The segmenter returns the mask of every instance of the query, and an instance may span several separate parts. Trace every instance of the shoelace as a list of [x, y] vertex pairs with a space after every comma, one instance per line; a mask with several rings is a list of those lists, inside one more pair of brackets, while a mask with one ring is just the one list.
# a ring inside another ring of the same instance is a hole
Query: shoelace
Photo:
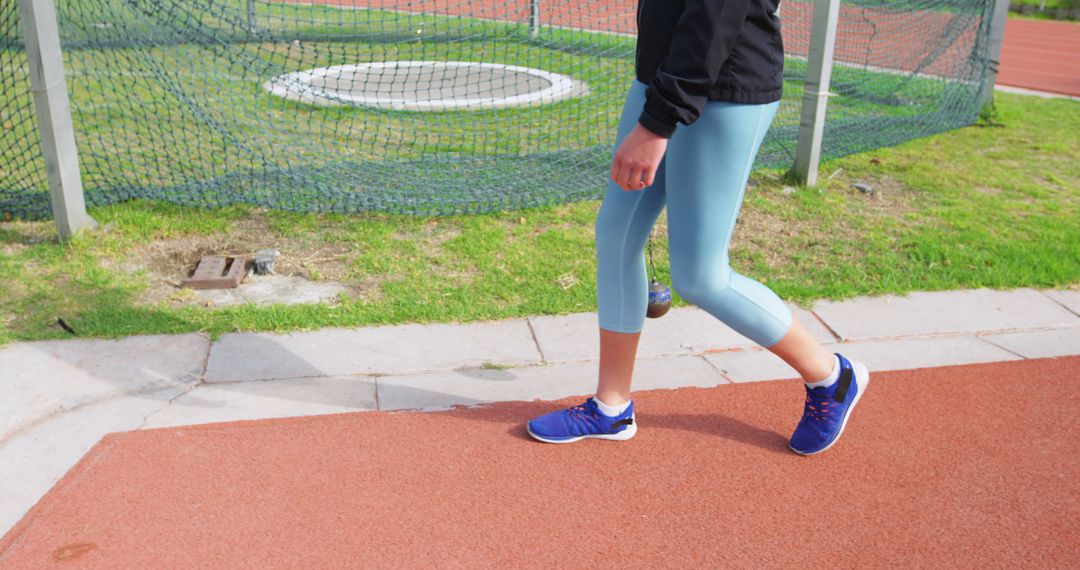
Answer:
[[580, 405], [569, 408], [568, 412], [573, 416], [577, 416], [579, 417], [587, 415], [594, 418], [597, 416], [597, 408], [593, 405], [589, 405], [591, 402], [587, 402]]
[[584, 424], [591, 427], [595, 427], [598, 422], [598, 410], [595, 405], [590, 400], [580, 405], [572, 407], [567, 410], [568, 415], [571, 421], [578, 424]]
[[816, 395], [811, 391], [808, 390], [805, 402], [804, 415], [816, 421], [825, 421], [829, 416], [830, 411], [828, 398], [827, 394]]

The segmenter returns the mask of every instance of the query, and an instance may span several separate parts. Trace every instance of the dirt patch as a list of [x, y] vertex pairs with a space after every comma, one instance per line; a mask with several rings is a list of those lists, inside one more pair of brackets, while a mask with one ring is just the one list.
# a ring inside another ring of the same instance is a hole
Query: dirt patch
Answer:
[[409, 231], [397, 231], [390, 235], [394, 239], [404, 241], [417, 241], [425, 250], [438, 254], [442, 244], [460, 235], [462, 230], [448, 222], [442, 222], [438, 219], [432, 219]]
[[14, 255], [35, 244], [50, 241], [55, 242], [58, 238], [54, 224], [51, 220], [47, 221], [29, 221], [16, 220], [12, 221], [5, 221], [0, 229], [0, 254], [7, 255]]
[[172, 238], [158, 239], [130, 251], [122, 262], [112, 261], [114, 265], [131, 272], [146, 271], [151, 284], [137, 302], [141, 304], [155, 304], [165, 300], [178, 304], [194, 304], [198, 302], [196, 297], [184, 294], [180, 287], [182, 280], [191, 275], [201, 257], [208, 255], [251, 256], [260, 249], [277, 249], [280, 253], [275, 263], [275, 274], [300, 277], [314, 281], [341, 281], [353, 293], [361, 297], [372, 295], [370, 283], [345, 283], [348, 271], [348, 262], [358, 253], [351, 243], [323, 243], [318, 235], [283, 236], [273, 229], [263, 211], [255, 210], [249, 217], [235, 222], [229, 231], [212, 235], [188, 235]]
[[[732, 250], [745, 256], [760, 260], [770, 267], [780, 267], [794, 263], [795, 257], [815, 257], [813, 252], [826, 242], [838, 239], [849, 241], [859, 240], [865, 231], [854, 224], [829, 224], [828, 235], [824, 234], [819, 219], [801, 219], [767, 211], [763, 208], [743, 207], [732, 241]], [[918, 210], [921, 193], [911, 189], [890, 177], [864, 178], [857, 181], [870, 187], [873, 193], [866, 193], [851, 186], [854, 180], [836, 179], [825, 192], [844, 192], [848, 197], [846, 215], [857, 217], [872, 224], [874, 219], [900, 219], [906, 214]], [[775, 193], [766, 198], [773, 201], [790, 199], [782, 194]], [[822, 248], [820, 254], [824, 257], [830, 254]]]
[[398, 231], [391, 234], [391, 238], [398, 241], [415, 243], [419, 252], [416, 260], [430, 271], [438, 274], [441, 279], [452, 285], [463, 286], [472, 283], [480, 273], [470, 262], [467, 267], [456, 255], [443, 251], [443, 244], [461, 235], [462, 231], [454, 222], [432, 219], [409, 231]]
[[[865, 177], [857, 181], [853, 180], [843, 180], [843, 190], [853, 198], [854, 213], [865, 215], [870, 214], [886, 217], [899, 218], [906, 214], [920, 209], [920, 201], [923, 196], [922, 192], [908, 187], [899, 181], [887, 176], [879, 177]], [[854, 181], [866, 184], [872, 189], [872, 193], [867, 194], [853, 187]], [[832, 189], [831, 191], [840, 191], [840, 189]]]

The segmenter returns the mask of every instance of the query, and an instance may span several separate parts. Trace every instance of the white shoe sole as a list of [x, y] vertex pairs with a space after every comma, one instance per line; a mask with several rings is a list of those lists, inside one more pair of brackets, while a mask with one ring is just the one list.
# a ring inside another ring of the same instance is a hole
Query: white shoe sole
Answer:
[[837, 443], [844, 430], [852, 412], [858, 403], [864, 393], [869, 381], [869, 373], [864, 364], [857, 362], [851, 362], [852, 366], [855, 378], [854, 378], [858, 389], [854, 399], [848, 408], [843, 419], [839, 430], [836, 435], [830, 443], [821, 449], [811, 452], [803, 452], [796, 449], [789, 444], [789, 448], [796, 453], [800, 455], [807, 456], [818, 454], [827, 450]]
[[626, 429], [614, 434], [605, 434], [585, 435], [567, 439], [562, 439], [558, 440], [550, 439], [535, 434], [527, 424], [527, 431], [531, 437], [539, 441], [547, 443], [558, 444], [573, 443], [585, 439], [598, 439], [620, 441], [629, 440], [636, 435], [637, 429], [636, 417], [632, 416], [634, 423], [630, 424]]

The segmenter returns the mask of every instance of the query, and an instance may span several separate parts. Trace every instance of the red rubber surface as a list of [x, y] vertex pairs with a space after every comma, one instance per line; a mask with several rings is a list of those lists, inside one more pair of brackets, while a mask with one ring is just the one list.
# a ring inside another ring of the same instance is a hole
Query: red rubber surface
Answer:
[[1006, 25], [998, 82], [1000, 84], [1071, 95], [1080, 97], [1080, 23], [1009, 19]]
[[[951, 76], [964, 64], [976, 39], [974, 27], [950, 40], [928, 65], [924, 60], [927, 50], [913, 49], [908, 43], [914, 38], [951, 37], [952, 14], [932, 11], [894, 11], [868, 10], [844, 4], [842, 10], [836, 57], [838, 61], [884, 68]], [[999, 84], [1076, 96], [1080, 96], [1080, 23], [1011, 19], [1007, 20], [998, 79]], [[530, 2], [523, 0], [507, 2], [478, 2], [474, 0], [417, 0], [404, 4], [398, 0], [280, 0], [287, 3], [319, 4], [428, 13], [448, 14], [500, 21], [528, 22]], [[569, 2], [541, 3], [541, 21], [546, 25], [565, 26], [630, 34], [636, 33], [636, 0], [607, 0], [603, 2]], [[785, 53], [805, 56], [809, 49], [813, 5], [809, 2], [789, 2], [782, 6]]]
[[801, 405], [802, 389], [795, 381], [638, 393], [640, 432], [631, 442], [587, 441], [570, 445], [537, 444], [524, 435], [523, 420], [556, 407], [551, 403], [514, 403], [443, 413], [364, 413], [133, 432], [106, 437], [0, 544], [0, 568], [155, 568], [530, 567], [681, 567], [694, 564], [704, 567], [1079, 567], [1080, 559], [1080, 357], [875, 374], [843, 439], [827, 453], [806, 459], [788, 452], [786, 442]]

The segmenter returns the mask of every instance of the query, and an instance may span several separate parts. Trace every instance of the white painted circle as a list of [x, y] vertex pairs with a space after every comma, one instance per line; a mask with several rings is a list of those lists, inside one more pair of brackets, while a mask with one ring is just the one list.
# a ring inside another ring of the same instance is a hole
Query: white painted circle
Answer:
[[585, 85], [567, 76], [533, 68], [500, 64], [475, 62], [392, 61], [343, 65], [300, 71], [279, 76], [264, 83], [263, 87], [272, 93], [290, 100], [320, 105], [348, 105], [411, 111], [469, 110], [541, 105], [584, 94]]

